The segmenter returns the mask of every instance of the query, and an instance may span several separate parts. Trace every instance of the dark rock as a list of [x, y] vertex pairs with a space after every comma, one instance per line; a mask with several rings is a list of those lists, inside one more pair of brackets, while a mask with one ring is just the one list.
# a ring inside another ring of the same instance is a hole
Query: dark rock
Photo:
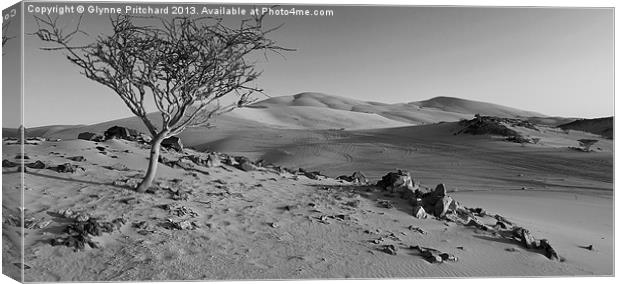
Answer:
[[395, 193], [401, 193], [407, 190], [415, 191], [419, 186], [417, 183], [414, 183], [409, 172], [403, 170], [399, 170], [396, 172], [391, 172], [382, 177], [381, 181], [378, 181], [376, 185], [388, 191]]
[[538, 248], [542, 250], [543, 250], [545, 256], [550, 259], [553, 260], [560, 260], [560, 257], [555, 249], [550, 245], [549, 241], [545, 239], [541, 239], [540, 242], [540, 243]]
[[127, 128], [125, 127], [117, 126], [113, 126], [104, 132], [105, 138], [106, 140], [111, 139], [120, 139], [132, 141], [136, 141], [140, 133], [136, 130]]
[[175, 136], [173, 136], [165, 139], [161, 142], [161, 146], [167, 149], [172, 149], [176, 151], [181, 152], [183, 151], [183, 145], [180, 138]]
[[342, 180], [353, 183], [358, 184], [368, 184], [369, 182], [368, 178], [362, 172], [358, 171], [356, 171], [350, 176], [343, 175], [338, 177], [337, 179]]
[[382, 251], [388, 254], [392, 255], [396, 255], [397, 253], [397, 248], [393, 245], [384, 245], [381, 250]]
[[74, 156], [72, 157], [68, 157], [67, 159], [78, 162], [84, 162], [87, 160], [82, 156]]
[[102, 146], [96, 146], [95, 148], [100, 151], [102, 152], [106, 150], [106, 148]]
[[5, 158], [2, 162], [2, 167], [15, 167], [20, 165], [21, 164], [15, 163], [6, 159]]
[[87, 244], [92, 248], [97, 248], [100, 246], [90, 238], [93, 236], [99, 236], [103, 233], [110, 233], [114, 230], [119, 229], [121, 225], [125, 223], [125, 220], [121, 218], [116, 219], [110, 222], [100, 222], [94, 218], [90, 218], [85, 221], [76, 221], [65, 228], [65, 232], [69, 236], [53, 239], [49, 242], [53, 246], [62, 245], [75, 248], [77, 250], [84, 249]]
[[486, 215], [486, 211], [482, 208], [468, 208], [469, 211], [481, 217], [487, 216]]
[[495, 226], [502, 229], [507, 229], [507, 225], [504, 223], [500, 221], [497, 221]]
[[99, 134], [88, 132], [81, 132], [83, 133], [79, 133], [77, 139], [91, 141], [100, 142], [104, 140], [104, 136]]
[[26, 167], [36, 169], [45, 169], [47, 166], [42, 161], [38, 160], [37, 161], [25, 165]]
[[389, 209], [394, 207], [393, 201], [387, 200], [378, 199], [377, 202], [379, 206], [385, 208]]
[[453, 255], [446, 253], [440, 253], [439, 255], [443, 261], [449, 261], [456, 262], [457, 260], [457, 258]]
[[421, 256], [427, 261], [431, 263], [441, 263], [445, 260], [447, 260], [456, 261], [456, 257], [453, 256], [446, 253], [443, 253], [437, 250], [429, 248], [423, 248], [419, 246], [412, 246], [411, 249], [414, 249], [419, 251], [420, 255]]
[[489, 231], [489, 227], [485, 225], [478, 220], [474, 218], [471, 218], [467, 224], [464, 226], [472, 226], [478, 229], [485, 231]]
[[412, 225], [411, 224], [408, 228], [409, 230], [419, 232], [417, 233], [423, 234], [427, 234], [427, 232], [423, 230], [423, 229], [419, 227], [415, 227]]
[[498, 221], [508, 225], [513, 225], [513, 223], [508, 220], [504, 217], [498, 214], [494, 215], [494, 218]]
[[538, 247], [536, 240], [527, 229], [520, 227], [515, 227], [512, 232], [513, 233], [513, 237], [520, 241], [522, 245], [526, 248], [531, 249], [533, 249]]
[[254, 171], [258, 170], [258, 167], [254, 165], [254, 164], [249, 161], [246, 160], [242, 162], [238, 165], [238, 168], [242, 170], [247, 172], [248, 171]]
[[76, 165], [73, 165], [69, 163], [65, 163], [55, 167], [55, 170], [60, 173], [72, 173], [76, 172], [76, 170], [80, 169], [84, 170], [84, 169]]

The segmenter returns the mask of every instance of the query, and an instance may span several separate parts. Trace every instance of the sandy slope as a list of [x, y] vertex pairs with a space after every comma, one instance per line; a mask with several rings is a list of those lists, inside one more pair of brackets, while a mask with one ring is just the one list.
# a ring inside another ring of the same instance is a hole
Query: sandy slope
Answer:
[[[411, 207], [402, 200], [385, 195], [372, 187], [354, 186], [331, 179], [314, 180], [265, 170], [245, 172], [232, 168], [197, 168], [192, 172], [160, 166], [159, 181], [190, 194], [187, 201], [171, 199], [167, 190], [161, 189], [152, 194], [139, 194], [120, 186], [111, 185], [113, 181], [137, 175], [146, 163], [146, 149], [131, 142], [113, 140], [101, 143], [73, 140], [26, 146], [30, 160], [41, 160], [49, 164], [66, 163], [69, 156], [83, 155], [88, 161], [75, 163], [86, 169], [73, 174], [57, 173], [48, 169], [30, 169], [26, 175], [26, 217], [52, 222], [43, 229], [26, 230], [26, 281], [75, 281], [173, 279], [262, 279], [412, 277], [440, 277], [611, 274], [611, 256], [601, 251], [611, 246], [609, 197], [604, 194], [597, 198], [587, 195], [576, 202], [535, 192], [531, 195], [508, 192], [506, 196], [517, 196], [522, 206], [542, 200], [587, 208], [587, 212], [578, 218], [598, 217], [600, 221], [586, 226], [570, 226], [565, 222], [574, 215], [549, 217], [527, 215], [515, 210], [513, 197], [502, 198], [502, 191], [491, 194], [459, 192], [454, 195], [468, 205], [487, 205], [489, 209], [528, 225], [544, 227], [549, 222], [581, 237], [568, 236], [560, 239], [562, 231], [549, 227], [537, 231], [550, 238], [567, 258], [566, 262], [551, 261], [536, 252], [525, 250], [468, 227], [433, 219], [415, 219], [410, 214]], [[96, 238], [103, 248], [75, 251], [66, 247], [50, 246], [48, 242], [66, 227], [67, 221], [52, 213], [63, 208], [86, 212], [103, 220], [125, 217], [128, 222], [117, 231]], [[460, 259], [455, 263], [430, 264], [408, 247], [412, 245], [431, 247], [454, 254]], [[3, 199], [9, 200], [19, 180], [13, 169], [4, 168]], [[194, 230], [172, 230], [164, 226], [168, 218], [188, 218], [200, 226]], [[198, 213], [197, 217], [179, 217], [162, 208], [165, 203], [173, 207], [185, 206]], [[7, 250], [3, 250], [3, 266], [7, 272], [16, 260]], [[397, 207], [390, 209], [377, 207], [377, 199], [391, 199]], [[3, 158], [13, 160], [17, 147], [4, 145]], [[379, 250], [388, 243], [398, 247], [397, 255], [389, 255]], [[595, 245], [596, 251], [581, 251], [574, 246], [589, 241]], [[3, 216], [17, 213], [17, 208], [6, 202], [3, 206]], [[142, 236], [132, 224], [145, 221], [148, 234]], [[419, 176], [424, 163], [416, 162], [413, 175]], [[427, 235], [407, 229], [410, 225], [423, 228]], [[128, 170], [116, 170], [105, 167], [124, 164]], [[15, 227], [4, 225], [5, 234], [15, 231]], [[95, 146], [106, 147], [106, 155], [96, 151]], [[430, 179], [422, 178], [424, 186], [434, 186]], [[345, 219], [327, 217], [321, 222], [321, 216], [333, 216], [343, 214]], [[3, 238], [5, 247], [11, 246], [10, 238]], [[358, 207], [346, 205], [355, 200], [360, 202]], [[451, 186], [459, 181], [444, 178]], [[533, 207], [532, 215], [545, 207]], [[587, 237], [607, 237], [603, 240], [591, 240]], [[507, 252], [505, 248], [515, 248], [516, 252]], [[167, 153], [169, 159], [179, 154]], [[554, 205], [554, 211], [565, 207]]]

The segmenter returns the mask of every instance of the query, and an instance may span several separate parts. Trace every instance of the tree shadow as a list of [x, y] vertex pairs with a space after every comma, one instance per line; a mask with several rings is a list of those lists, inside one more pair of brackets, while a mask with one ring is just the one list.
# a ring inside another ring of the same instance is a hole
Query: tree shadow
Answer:
[[134, 189], [128, 186], [116, 185], [109, 183], [99, 182], [84, 180], [75, 179], [69, 178], [50, 175], [45, 174], [36, 172], [26, 172], [26, 174], [40, 177], [47, 178], [64, 181], [68, 182], [79, 183], [83, 183], [93, 185], [105, 186], [134, 191]]

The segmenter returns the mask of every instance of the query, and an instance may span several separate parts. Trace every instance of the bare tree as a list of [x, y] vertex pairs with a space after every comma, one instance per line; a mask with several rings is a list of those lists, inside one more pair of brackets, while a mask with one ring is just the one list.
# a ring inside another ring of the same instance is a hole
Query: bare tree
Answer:
[[[155, 177], [162, 140], [179, 134], [188, 127], [208, 126], [211, 119], [221, 114], [250, 103], [252, 94], [262, 90], [248, 85], [261, 74], [256, 69], [256, 62], [249, 60], [248, 56], [257, 52], [280, 51], [290, 50], [278, 46], [275, 41], [268, 38], [268, 34], [278, 28], [265, 29], [263, 25], [263, 15], [244, 20], [235, 28], [225, 26], [220, 19], [207, 17], [199, 18], [180, 17], [170, 18], [141, 17], [122, 15], [110, 19], [112, 30], [111, 34], [99, 35], [92, 43], [73, 47], [74, 37], [85, 33], [80, 29], [81, 17], [76, 28], [68, 31], [59, 27], [57, 18], [37, 18], [38, 29], [35, 33], [40, 39], [53, 45], [41, 49], [66, 52], [68, 60], [81, 68], [83, 75], [113, 90], [133, 113], [140, 118], [152, 136], [149, 166], [144, 178], [137, 188], [137, 192], [144, 192], [150, 187]], [[150, 119], [145, 108], [145, 100], [151, 96], [161, 117], [161, 125]], [[220, 104], [220, 99], [232, 93], [238, 96], [233, 103]], [[150, 22], [149, 26], [137, 22]]]
[[11, 21], [9, 20], [4, 20], [2, 23], [2, 47], [4, 47], [9, 40], [13, 38], [7, 35], [9, 27], [11, 23]]

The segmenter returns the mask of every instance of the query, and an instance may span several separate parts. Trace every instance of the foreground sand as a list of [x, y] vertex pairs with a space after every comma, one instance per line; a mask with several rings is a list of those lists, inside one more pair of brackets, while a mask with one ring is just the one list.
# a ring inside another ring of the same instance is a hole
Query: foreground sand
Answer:
[[[433, 187], [439, 180], [460, 191], [449, 193], [466, 206], [481, 206], [493, 213], [499, 213], [532, 230], [536, 237], [549, 238], [566, 262], [551, 261], [537, 252], [524, 249], [518, 245], [468, 227], [435, 219], [417, 219], [411, 216], [411, 206], [399, 198], [387, 196], [375, 187], [357, 186], [331, 179], [314, 180], [301, 176], [264, 170], [246, 172], [229, 167], [208, 168], [198, 167], [192, 172], [161, 165], [159, 175], [162, 186], [189, 192], [189, 200], [172, 200], [169, 190], [163, 189], [151, 194], [140, 194], [112, 182], [139, 175], [146, 162], [147, 149], [132, 142], [115, 140], [99, 143], [75, 140], [45, 143], [25, 148], [31, 161], [40, 160], [51, 165], [69, 162], [82, 166], [85, 170], [73, 174], [57, 173], [48, 169], [29, 169], [26, 175], [25, 206], [26, 217], [51, 223], [43, 229], [26, 230], [25, 253], [26, 281], [57, 281], [233, 279], [364, 278], [391, 277], [446, 277], [550, 275], [608, 275], [613, 273], [612, 233], [613, 213], [611, 182], [606, 179], [606, 171], [597, 176], [596, 166], [607, 170], [607, 156], [595, 157], [600, 163], [590, 163], [595, 169], [569, 179], [552, 171], [575, 153], [557, 154], [555, 150], [528, 156], [529, 149], [509, 152], [513, 158], [535, 157], [547, 161], [551, 170], [538, 168], [536, 163], [525, 163], [514, 171], [492, 167], [501, 164], [491, 155], [482, 160], [468, 159], [467, 143], [462, 151], [452, 151], [459, 159], [430, 153], [435, 149], [449, 150], [464, 143], [431, 143], [390, 137], [390, 141], [402, 141], [413, 145], [406, 150], [420, 149], [420, 160], [409, 162], [415, 177], [421, 176], [423, 186]], [[51, 246], [48, 242], [65, 228], [67, 221], [53, 213], [66, 208], [89, 213], [106, 221], [122, 217], [128, 221], [118, 231], [95, 238], [103, 247], [78, 251], [62, 246]], [[13, 168], [4, 168], [3, 173], [3, 216], [18, 215], [19, 176]], [[366, 157], [359, 149], [365, 146], [352, 144], [351, 159], [342, 160], [349, 165], [341, 170], [350, 173], [351, 168], [374, 167], [373, 177], [392, 165], [384, 163], [401, 152], [392, 152], [398, 145], [387, 145], [385, 160], [374, 165], [355, 160]], [[17, 247], [16, 226], [3, 226], [3, 271], [15, 275], [19, 261], [11, 250]], [[416, 245], [433, 248], [456, 255], [459, 261], [432, 265], [408, 247]], [[194, 230], [174, 230], [165, 225], [169, 219], [190, 218], [198, 227]], [[511, 180], [497, 180], [492, 192], [481, 186], [497, 173], [515, 176], [515, 171], [522, 174]], [[173, 208], [184, 206], [197, 213], [197, 217], [177, 216], [162, 206], [168, 204]], [[451, 172], [444, 163], [460, 162], [461, 167], [476, 166], [466, 172]], [[3, 159], [13, 160], [18, 146], [3, 145]], [[379, 145], [376, 133], [354, 132], [356, 142], [366, 137]], [[378, 207], [377, 199], [392, 200], [396, 206], [391, 209]], [[395, 256], [380, 250], [387, 243], [399, 248]], [[71, 162], [66, 157], [85, 156], [86, 162]], [[318, 167], [323, 165], [319, 157], [307, 162]], [[330, 142], [338, 148], [350, 137], [340, 137], [342, 144]], [[527, 181], [528, 191], [515, 187]], [[422, 228], [426, 234], [411, 230], [410, 226]], [[106, 147], [105, 155], [96, 150], [97, 146]], [[485, 151], [490, 154], [495, 144], [489, 144]], [[578, 247], [593, 244], [593, 251]], [[132, 224], [145, 221], [140, 230]], [[435, 167], [444, 167], [445, 172], [437, 173]], [[511, 160], [504, 167], [516, 167]]]

